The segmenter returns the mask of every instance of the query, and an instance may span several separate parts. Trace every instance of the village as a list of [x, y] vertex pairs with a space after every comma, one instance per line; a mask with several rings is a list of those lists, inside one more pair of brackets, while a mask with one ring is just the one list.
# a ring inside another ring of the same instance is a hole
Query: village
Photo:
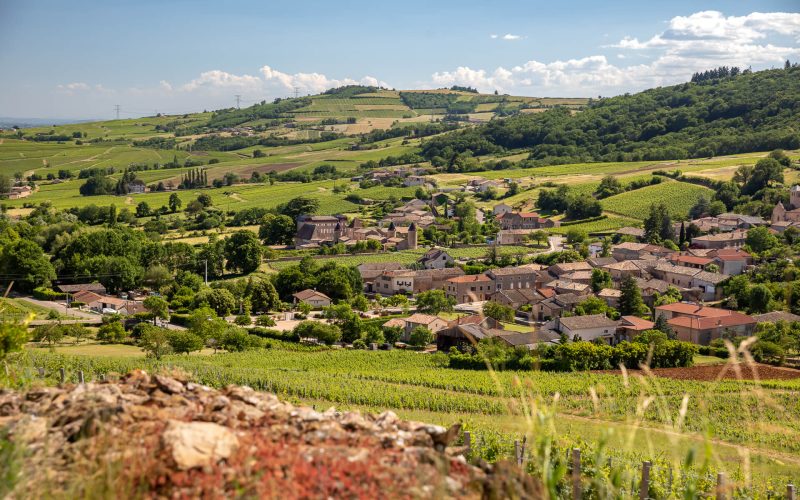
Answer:
[[[774, 235], [800, 225], [800, 185], [790, 189], [789, 206], [777, 203], [770, 222], [758, 217], [726, 213], [674, 224], [675, 236], [692, 226], [695, 234], [679, 251], [647, 242], [642, 228], [626, 227], [591, 241], [585, 259], [548, 263], [534, 262], [536, 258], [563, 253], [573, 247], [560, 235], [547, 235], [547, 249], [532, 249], [527, 261], [505, 262], [505, 267], [493, 265], [480, 272], [465, 272], [468, 260], [454, 258], [450, 248], [432, 245], [411, 266], [391, 262], [391, 251], [418, 249], [419, 233], [436, 224], [439, 208], [434, 196], [429, 200], [412, 199], [385, 216], [374, 226], [366, 226], [360, 219], [343, 216], [299, 215], [294, 248], [309, 250], [369, 241], [376, 252], [388, 252], [386, 261], [362, 263], [356, 267], [371, 307], [361, 313], [365, 319], [392, 316], [382, 326], [400, 330], [396, 346], [405, 347], [418, 327], [431, 333], [430, 350], [468, 349], [483, 339], [494, 339], [509, 347], [535, 349], [538, 345], [580, 340], [614, 345], [635, 339], [640, 333], [653, 329], [668, 332], [672, 338], [705, 346], [721, 339], [751, 336], [760, 322], [800, 322], [800, 316], [782, 310], [750, 315], [739, 311], [723, 293], [723, 283], [752, 269], [754, 259], [744, 248], [750, 230], [764, 228]], [[64, 307], [76, 307], [87, 312], [132, 317], [145, 315], [144, 300], [151, 294], [144, 290], [109, 295], [100, 283], [60, 284]], [[520, 211], [500, 202], [485, 217], [500, 226], [495, 238], [488, 238], [486, 250], [509, 244], [529, 244], [533, 234], [558, 226], [559, 222], [530, 211]], [[325, 311], [338, 302], [314, 288], [295, 292], [292, 309], [275, 315], [278, 329], [291, 330], [303, 319], [331, 322]], [[416, 297], [433, 292], [444, 299], [444, 306], [432, 312], [417, 310]], [[394, 347], [393, 343], [370, 344], [373, 349]], [[630, 290], [639, 297], [630, 306]], [[178, 329], [183, 327], [164, 321], [163, 325]]]

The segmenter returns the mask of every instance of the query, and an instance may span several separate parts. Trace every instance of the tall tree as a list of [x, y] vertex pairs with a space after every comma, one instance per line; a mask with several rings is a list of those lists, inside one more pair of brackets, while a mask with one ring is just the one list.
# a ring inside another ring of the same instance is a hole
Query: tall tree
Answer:
[[641, 316], [647, 314], [648, 308], [644, 305], [640, 291], [635, 279], [633, 276], [627, 276], [622, 282], [620, 286], [621, 295], [619, 302], [619, 311], [621, 315], [628, 315]]

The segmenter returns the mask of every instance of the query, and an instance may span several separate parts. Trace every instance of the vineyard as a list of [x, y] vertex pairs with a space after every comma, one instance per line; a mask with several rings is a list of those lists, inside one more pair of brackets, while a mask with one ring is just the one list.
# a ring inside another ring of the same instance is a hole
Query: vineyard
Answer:
[[[586, 451], [602, 445], [603, 428], [616, 428], [618, 457], [635, 464], [644, 452], [665, 462], [682, 462], [689, 447], [702, 455], [704, 438], [720, 444], [704, 459], [713, 470], [725, 470], [735, 478], [744, 473], [741, 452], [747, 453], [753, 484], [765, 488], [768, 480], [780, 484], [800, 472], [800, 462], [791, 456], [800, 452], [800, 408], [799, 381], [740, 381], [700, 382], [647, 377], [640, 374], [619, 375], [587, 373], [570, 373], [460, 371], [446, 368], [445, 355], [429, 355], [400, 351], [378, 352], [307, 349], [274, 341], [272, 349], [256, 352], [187, 357], [172, 356], [159, 363], [146, 358], [72, 357], [31, 350], [15, 371], [31, 374], [40, 366], [54, 377], [61, 366], [73, 377], [80, 369], [90, 377], [126, 372], [135, 368], [184, 370], [199, 382], [216, 387], [240, 383], [296, 401], [377, 410], [388, 408], [447, 424], [460, 419], [476, 433], [497, 443], [486, 448], [487, 459], [507, 452], [513, 436], [530, 432], [532, 410], [558, 413], [553, 425], [559, 446], [567, 448], [578, 444]], [[586, 436], [595, 436], [602, 442], [592, 444]], [[675, 440], [685, 444], [675, 447]]]
[[650, 186], [609, 197], [602, 201], [603, 209], [609, 212], [643, 220], [647, 215], [651, 204], [663, 203], [667, 206], [672, 217], [679, 220], [686, 218], [689, 211], [701, 195], [711, 198], [712, 191], [705, 187], [687, 183], [671, 181]]

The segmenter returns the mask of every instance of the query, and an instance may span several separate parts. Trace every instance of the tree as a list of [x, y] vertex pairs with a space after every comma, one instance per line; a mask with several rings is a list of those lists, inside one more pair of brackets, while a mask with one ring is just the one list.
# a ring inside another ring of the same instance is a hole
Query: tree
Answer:
[[243, 273], [248, 274], [258, 269], [261, 264], [261, 247], [258, 238], [252, 231], [242, 230], [234, 233], [225, 241], [224, 250], [224, 255], [226, 259], [226, 269], [231, 270], [238, 270]]
[[293, 243], [294, 238], [296, 231], [296, 224], [289, 216], [281, 215], [267, 214], [262, 218], [262, 222], [259, 228], [259, 238], [263, 240], [266, 245], [289, 245]]
[[204, 340], [199, 336], [187, 330], [182, 331], [170, 331], [168, 334], [168, 341], [173, 351], [179, 354], [184, 353], [188, 354], [194, 351], [198, 351], [202, 349], [204, 345]]
[[750, 313], [756, 314], [765, 313], [771, 310], [770, 305], [773, 299], [773, 295], [769, 288], [763, 284], [757, 284], [749, 288], [748, 309]]
[[666, 291], [662, 295], [657, 293], [653, 304], [657, 307], [658, 306], [676, 303], [682, 300], [682, 295], [679, 289], [675, 287], [670, 285]]
[[278, 206], [277, 211], [281, 214], [287, 216], [294, 221], [301, 215], [308, 215], [316, 213], [319, 208], [319, 201], [316, 199], [300, 196], [293, 199], [283, 205]]
[[620, 287], [621, 294], [619, 302], [619, 313], [624, 316], [629, 315], [641, 316], [647, 314], [648, 310], [644, 304], [642, 298], [641, 293], [634, 277], [628, 276], [622, 280]]
[[154, 289], [157, 290], [171, 282], [173, 278], [172, 273], [163, 265], [156, 264], [150, 266], [145, 272], [142, 279], [143, 282]]
[[615, 312], [612, 307], [611, 309], [605, 301], [598, 297], [591, 296], [575, 306], [575, 314], [579, 316], [591, 315], [598, 314], [615, 315]]
[[296, 337], [301, 338], [312, 338], [326, 344], [330, 345], [338, 341], [341, 337], [341, 332], [337, 326], [314, 321], [302, 321], [292, 330]]
[[651, 243], [658, 244], [665, 240], [670, 240], [674, 238], [674, 233], [671, 220], [668, 209], [664, 203], [651, 204], [648, 217], [644, 221], [644, 225], [645, 239]]
[[433, 333], [429, 329], [421, 325], [416, 327], [411, 331], [409, 339], [409, 343], [414, 346], [420, 347], [424, 347], [428, 345], [433, 342], [434, 338]]
[[203, 208], [207, 208], [212, 206], [214, 204], [210, 195], [206, 193], [202, 193], [197, 197], [197, 201], [201, 204]]
[[658, 314], [654, 323], [654, 329], [663, 332], [668, 338], [673, 340], [677, 338], [677, 336], [674, 331], [668, 323], [666, 316], [662, 314]]
[[584, 242], [588, 237], [586, 232], [578, 228], [570, 228], [567, 230], [566, 237], [567, 243], [573, 245], [577, 245]]
[[161, 319], [168, 321], [170, 317], [169, 306], [168, 302], [160, 296], [153, 295], [148, 297], [143, 301], [143, 305], [153, 318], [153, 324], [157, 325], [157, 319]]
[[223, 317], [227, 316], [233, 312], [236, 308], [236, 300], [232, 293], [228, 290], [223, 288], [210, 289], [202, 290], [195, 295], [194, 302], [196, 308], [208, 307], [215, 311], [216, 315]]
[[182, 205], [182, 201], [176, 192], [174, 192], [169, 195], [168, 204], [169, 208], [172, 213], [176, 213]]
[[151, 210], [149, 204], [143, 200], [142, 202], [138, 203], [136, 207], [136, 212], [135, 210], [136, 217], [142, 218], [143, 217], [147, 217], [151, 214]]
[[600, 199], [618, 194], [624, 191], [624, 188], [619, 180], [613, 176], [609, 175], [602, 178], [600, 183], [595, 192], [596, 197]]
[[447, 296], [443, 290], [428, 290], [417, 295], [416, 300], [417, 309], [419, 312], [436, 315], [442, 312], [452, 312], [455, 304], [455, 300]]
[[394, 326], [388, 327], [385, 326], [381, 329], [383, 330], [384, 338], [387, 343], [393, 344], [398, 341], [399, 341], [402, 336], [404, 331], [402, 327], [398, 326]]
[[611, 288], [613, 287], [611, 274], [607, 271], [599, 268], [593, 268], [591, 275], [591, 282], [590, 282], [593, 292], [596, 293], [605, 288]]
[[0, 361], [5, 361], [10, 354], [21, 351], [28, 339], [27, 329], [21, 324], [9, 322], [0, 322]]
[[114, 319], [107, 321], [104, 318], [104, 322], [99, 329], [97, 335], [97, 339], [103, 341], [111, 343], [120, 343], [124, 341], [127, 335], [121, 322], [119, 319]]
[[274, 286], [270, 280], [266, 279], [251, 278], [248, 282], [248, 287], [246, 292], [250, 299], [250, 303], [253, 311], [265, 313], [271, 311], [279, 310], [281, 303], [280, 299]]
[[60, 325], [53, 323], [50, 323], [42, 325], [36, 327], [33, 332], [33, 340], [37, 342], [48, 342], [51, 346], [62, 340], [64, 336], [64, 332]]
[[187, 329], [207, 342], [212, 339], [220, 340], [223, 332], [228, 325], [224, 319], [217, 317], [216, 312], [212, 309], [208, 307], [200, 307], [192, 312], [187, 319]]
[[0, 195], [8, 195], [11, 191], [13, 183], [10, 177], [4, 174], [0, 174]]
[[33, 241], [25, 239], [19, 239], [4, 246], [0, 255], [0, 268], [3, 274], [15, 276], [14, 281], [16, 288], [22, 291], [29, 292], [37, 287], [49, 285], [56, 277], [54, 268], [40, 246]]
[[749, 230], [746, 237], [745, 242], [753, 252], [762, 253], [779, 245], [780, 243], [776, 236], [772, 234], [768, 228], [763, 226], [760, 226]]
[[169, 331], [163, 328], [154, 327], [149, 325], [142, 333], [139, 342], [139, 347], [146, 353], [148, 357], [152, 357], [158, 360], [172, 352], [172, 347], [169, 341]]
[[751, 174], [742, 187], [741, 192], [747, 195], [752, 195], [768, 186], [772, 183], [784, 183], [783, 166], [778, 161], [772, 158], [763, 158], [758, 161], [753, 168]]
[[498, 321], [507, 322], [513, 322], [515, 314], [512, 308], [491, 300], [484, 303], [483, 310], [483, 314], [488, 317], [490, 317]]
[[248, 334], [244, 329], [234, 327], [230, 327], [225, 330], [220, 343], [220, 347], [230, 352], [240, 352], [251, 349], [263, 347], [263, 339], [256, 336]]
[[89, 330], [82, 325], [78, 324], [72, 324], [68, 325], [62, 325], [61, 327], [65, 335], [73, 338], [76, 345], [80, 343], [83, 339], [89, 336]]

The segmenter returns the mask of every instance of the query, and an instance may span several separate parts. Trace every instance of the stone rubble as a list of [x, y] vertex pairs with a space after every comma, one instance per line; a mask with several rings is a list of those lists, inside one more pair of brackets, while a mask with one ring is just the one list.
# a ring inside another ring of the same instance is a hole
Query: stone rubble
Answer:
[[230, 386], [218, 391], [184, 379], [180, 376], [152, 375], [139, 370], [123, 376], [119, 381], [33, 388], [25, 392], [0, 390], [0, 438], [4, 433], [21, 451], [22, 467], [11, 498], [38, 496], [95, 496], [97, 484], [81, 479], [88, 474], [100, 478], [106, 490], [111, 483], [117, 497], [278, 496], [286, 498], [370, 497], [399, 498], [467, 498], [536, 497], [538, 490], [531, 478], [513, 467], [467, 464], [461, 448], [452, 447], [460, 432], [460, 426], [444, 427], [402, 420], [390, 410], [377, 415], [331, 409], [322, 412], [281, 401], [273, 394], [259, 393], [248, 387]]

